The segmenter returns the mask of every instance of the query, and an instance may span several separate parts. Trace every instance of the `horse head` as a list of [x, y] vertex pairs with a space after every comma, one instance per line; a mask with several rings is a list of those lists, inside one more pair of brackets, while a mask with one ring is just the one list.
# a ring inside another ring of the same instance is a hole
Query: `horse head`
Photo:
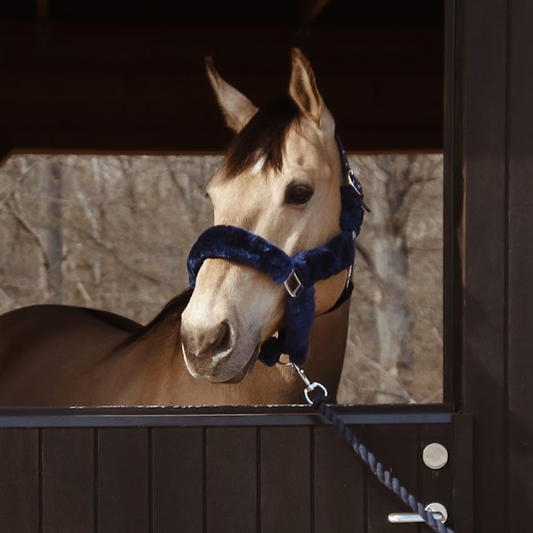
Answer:
[[[220, 77], [211, 58], [206, 58], [207, 74], [227, 124], [234, 132], [235, 136], [220, 167], [209, 181], [206, 189], [214, 210], [214, 224], [243, 228], [273, 244], [290, 256], [322, 246], [340, 232], [341, 195], [339, 191], [344, 179], [335, 132], [335, 123], [319, 92], [311, 66], [299, 49], [293, 49], [288, 95], [258, 108], [244, 95]], [[189, 372], [195, 377], [214, 382], [239, 382], [250, 372], [264, 343], [284, 326], [288, 294], [283, 283], [276, 283], [262, 271], [245, 264], [222, 258], [207, 258], [199, 269], [193, 294], [182, 316], [181, 338], [184, 357]], [[346, 272], [341, 272], [315, 284], [315, 312], [320, 315], [336, 302], [346, 283]]]

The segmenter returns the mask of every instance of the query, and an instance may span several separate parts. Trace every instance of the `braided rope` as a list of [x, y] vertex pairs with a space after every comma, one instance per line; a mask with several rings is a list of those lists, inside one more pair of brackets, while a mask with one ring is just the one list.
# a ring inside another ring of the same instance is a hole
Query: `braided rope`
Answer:
[[420, 502], [402, 486], [396, 477], [392, 477], [390, 472], [384, 469], [383, 465], [376, 458], [357, 438], [350, 429], [326, 403], [326, 398], [322, 395], [317, 394], [312, 404], [314, 408], [319, 410], [322, 415], [326, 417], [333, 426], [337, 428], [346, 441], [351, 445], [355, 452], [369, 467], [372, 473], [376, 475], [379, 481], [395, 494], [416, 513], [420, 515], [425, 522], [435, 531], [439, 533], [455, 533], [452, 529], [446, 527], [444, 523], [435, 519], [432, 513], [426, 511], [424, 505]]

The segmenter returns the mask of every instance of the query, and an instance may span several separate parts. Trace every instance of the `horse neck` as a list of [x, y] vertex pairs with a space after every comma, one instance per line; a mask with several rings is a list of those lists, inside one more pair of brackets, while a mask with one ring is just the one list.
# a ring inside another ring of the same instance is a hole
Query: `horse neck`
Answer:
[[[236, 405], [266, 403], [297, 403], [303, 401], [304, 384], [292, 369], [278, 365], [272, 368], [258, 362], [253, 372], [239, 384], [215, 385], [197, 380], [188, 373], [183, 359], [179, 337], [180, 323], [180, 316], [173, 313], [164, 318], [147, 336], [136, 343], [129, 355], [138, 361], [139, 368], [143, 368], [143, 380], [150, 389], [151, 402], [176, 405], [181, 404], [193, 405], [230, 404]], [[308, 359], [303, 367], [310, 380], [322, 383], [328, 390], [331, 401], [335, 402], [343, 364], [348, 331], [349, 301], [334, 311], [317, 317], [314, 322], [311, 334]]]
[[322, 383], [328, 390], [330, 399], [335, 403], [342, 370], [346, 348], [349, 324], [350, 301], [346, 301], [336, 310], [317, 317], [314, 322], [310, 338], [310, 344], [308, 358], [304, 368], [311, 382], [316, 381]]

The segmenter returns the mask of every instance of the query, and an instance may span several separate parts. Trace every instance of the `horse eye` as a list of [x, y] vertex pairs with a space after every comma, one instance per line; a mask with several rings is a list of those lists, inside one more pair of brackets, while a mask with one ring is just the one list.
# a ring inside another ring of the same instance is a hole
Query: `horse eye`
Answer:
[[294, 185], [288, 187], [285, 193], [285, 203], [293, 205], [302, 205], [308, 202], [311, 198], [314, 192], [313, 189], [308, 186], [304, 185]]

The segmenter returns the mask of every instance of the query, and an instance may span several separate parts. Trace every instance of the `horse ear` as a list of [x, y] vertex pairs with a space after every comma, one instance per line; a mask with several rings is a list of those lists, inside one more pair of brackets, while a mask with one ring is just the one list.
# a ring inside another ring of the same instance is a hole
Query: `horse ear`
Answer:
[[308, 116], [319, 126], [324, 105], [320, 94], [318, 90], [314, 74], [310, 64], [298, 47], [291, 50], [292, 66], [289, 93], [300, 109], [304, 114]]
[[227, 125], [237, 134], [255, 114], [259, 110], [250, 100], [237, 90], [222, 79], [215, 68], [212, 57], [207, 56], [205, 60], [208, 77], [226, 121]]

